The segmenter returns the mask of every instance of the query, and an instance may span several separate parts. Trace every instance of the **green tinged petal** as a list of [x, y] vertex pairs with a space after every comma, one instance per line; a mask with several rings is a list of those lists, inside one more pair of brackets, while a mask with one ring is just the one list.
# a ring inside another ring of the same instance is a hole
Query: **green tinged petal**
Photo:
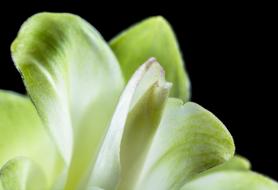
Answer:
[[55, 180], [57, 180], [64, 164], [62, 158], [46, 132], [38, 115], [32, 103], [27, 97], [14, 93], [0, 90], [0, 160], [0, 168], [11, 159], [17, 157], [27, 157], [35, 161], [46, 175], [47, 187], [52, 186]]
[[180, 189], [183, 190], [204, 190], [202, 189], [211, 190], [245, 190], [249, 189], [256, 190], [278, 190], [278, 183], [266, 177], [261, 175], [254, 172], [249, 171], [251, 167], [250, 163], [247, 159], [240, 156], [236, 156], [228, 161], [222, 164], [207, 170], [195, 176]]
[[[20, 157], [11, 160], [6, 163], [0, 170], [0, 188], [1, 190], [45, 190], [49, 189], [47, 185], [46, 179], [44, 174], [40, 167], [35, 163], [27, 158]], [[2, 189], [1, 188], [1, 183], [2, 185]]]
[[234, 170], [237, 171], [247, 171], [251, 169], [251, 165], [249, 161], [245, 158], [237, 155], [238, 156], [235, 156], [229, 160], [225, 162], [224, 163], [211, 168], [201, 173], [194, 176], [189, 180], [192, 181], [196, 179], [204, 176], [209, 175], [212, 173], [222, 171]]
[[98, 187], [92, 186], [94, 187], [88, 187], [87, 190], [105, 190], [103, 189]]
[[[184, 69], [182, 57], [172, 28], [162, 17], [153, 17], [138, 24], [124, 32], [112, 40], [110, 45], [120, 62], [119, 65], [113, 53], [97, 31], [80, 17], [69, 14], [39, 13], [25, 22], [12, 46], [12, 55], [16, 66], [23, 78], [28, 92], [38, 112], [39, 116], [28, 98], [0, 90], [0, 168], [0, 190], [31, 190], [35, 189], [100, 190], [151, 190], [155, 189], [164, 190], [174, 189], [191, 190], [247, 190], [278, 190], [278, 184], [268, 178], [249, 171], [250, 163], [242, 157], [232, 157], [235, 149], [232, 137], [222, 123], [211, 113], [195, 103], [189, 102], [185, 104], [180, 100], [168, 97], [171, 84], [165, 81], [163, 68], [154, 59], [150, 59], [136, 71], [140, 64], [151, 57], [155, 57], [166, 70], [166, 79], [174, 84], [170, 95], [188, 102], [190, 95], [190, 82]], [[117, 106], [117, 102], [125, 82], [129, 81], [121, 96]]]
[[118, 62], [110, 49], [98, 32], [90, 25], [80, 17], [69, 14], [41, 13], [30, 18], [23, 24], [16, 39], [12, 45], [12, 56], [18, 69], [22, 76], [29, 95], [34, 103], [44, 124], [45, 124], [52, 135], [67, 164], [70, 165], [66, 188], [69, 189], [83, 189], [84, 182], [86, 181], [91, 167], [95, 160], [100, 146], [124, 83]]
[[272, 180], [266, 177], [256, 173], [248, 171], [243, 171], [230, 170], [226, 171], [223, 171], [215, 172], [209, 175], [206, 175], [190, 182], [191, 183], [185, 184], [181, 190], [214, 190], [278, 190], [278, 184]]
[[[207, 169], [222, 163], [231, 158], [234, 152], [234, 146], [232, 138], [223, 124], [213, 115], [205, 109], [194, 103], [188, 103], [184, 104], [179, 100], [170, 98], [167, 104], [158, 128], [151, 142], [149, 142], [149, 148], [143, 152], [144, 157], [138, 162], [136, 158], [127, 162], [122, 163], [126, 170], [129, 169], [136, 173], [136, 177], [127, 175], [121, 180], [122, 186], [118, 189], [125, 190], [131, 189], [138, 190], [142, 189], [147, 190], [157, 189], [164, 190], [181, 188], [183, 184], [193, 176]], [[139, 132], [127, 134], [131, 136], [124, 138], [129, 138], [129, 142], [122, 145], [126, 147], [127, 161], [129, 156], [128, 151], [136, 153], [136, 149], [132, 150], [136, 141], [136, 135], [141, 133], [139, 128]], [[137, 122], [141, 123], [138, 118]]]
[[237, 155], [238, 156], [234, 156], [233, 158], [226, 162], [220, 165], [210, 169], [211, 170], [207, 170], [207, 172], [214, 172], [224, 170], [249, 170], [251, 169], [251, 165], [249, 161], [245, 158]]
[[171, 27], [167, 21], [162, 17], [158, 16], [147, 19], [141, 22], [130, 28], [114, 38], [110, 43], [112, 49], [117, 57], [119, 61], [126, 81], [128, 81], [136, 69], [146, 60], [151, 57], [155, 57], [165, 70], [166, 76], [167, 81], [172, 82], [173, 86], [170, 94], [171, 96], [180, 98], [185, 101], [188, 101], [190, 97], [190, 84], [188, 76], [184, 69], [183, 61], [178, 45], [175, 35]]
[[[136, 171], [131, 168], [134, 162], [132, 160], [136, 159], [138, 164], [140, 164], [140, 157], [144, 159], [144, 152], [149, 146], [154, 135], [160, 120], [161, 114], [171, 86], [171, 84], [167, 83], [164, 78], [164, 72], [160, 65], [154, 59], [150, 59], [137, 70], [130, 80], [123, 92], [113, 117], [98, 158], [91, 176], [90, 184], [95, 185], [104, 189], [109, 190], [115, 189], [118, 183], [119, 179], [126, 180], [136, 180]], [[124, 146], [128, 143], [128, 147]]]

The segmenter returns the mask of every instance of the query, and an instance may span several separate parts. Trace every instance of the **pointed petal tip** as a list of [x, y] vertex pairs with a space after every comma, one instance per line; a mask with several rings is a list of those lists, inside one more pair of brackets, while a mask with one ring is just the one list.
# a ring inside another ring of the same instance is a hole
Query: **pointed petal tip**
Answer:
[[161, 15], [156, 15], [158, 16], [153, 16], [148, 19], [149, 20], [157, 23], [164, 24], [168, 24], [168, 22], [166, 18]]

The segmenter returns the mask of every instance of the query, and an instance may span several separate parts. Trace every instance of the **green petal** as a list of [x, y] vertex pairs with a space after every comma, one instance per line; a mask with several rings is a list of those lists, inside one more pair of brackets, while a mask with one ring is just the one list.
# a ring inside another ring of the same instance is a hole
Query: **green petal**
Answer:
[[[0, 188], [1, 190], [48, 190], [45, 176], [43, 172], [37, 164], [26, 158], [20, 157], [11, 160], [4, 165], [1, 169], [0, 172]], [[2, 185], [2, 189], [1, 188], [1, 183]]]
[[[234, 152], [234, 147], [233, 140], [226, 128], [217, 118], [205, 109], [194, 103], [187, 103], [183, 105], [182, 101], [175, 99], [169, 99], [164, 112], [158, 129], [154, 137], [150, 143], [150, 147], [145, 154], [144, 163], [138, 166], [136, 158], [134, 160], [130, 160], [130, 165], [125, 169], [133, 171], [135, 167], [140, 170], [134, 178], [127, 176], [127, 178], [122, 178], [123, 189], [131, 189], [138, 190], [142, 189], [147, 190], [159, 189], [160, 190], [177, 189], [181, 188], [183, 184], [193, 176], [209, 168], [222, 163], [231, 158]], [[133, 151], [131, 146], [129, 144], [133, 145], [132, 136], [130, 136], [130, 143], [125, 146], [130, 147], [129, 151]]]
[[170, 96], [181, 98], [185, 101], [188, 101], [190, 97], [190, 84], [188, 76], [184, 70], [182, 57], [179, 49], [175, 35], [171, 27], [167, 21], [163, 17], [157, 16], [159, 17], [152, 17], [141, 22], [130, 28], [114, 38], [110, 43], [112, 49], [116, 55], [120, 63], [126, 82], [130, 78], [135, 70], [146, 60], [151, 57], [155, 57], [165, 70], [166, 72], [166, 79], [174, 84], [173, 85]]
[[48, 136], [48, 134], [45, 130], [35, 109], [31, 102], [27, 97], [14, 93], [0, 90], [0, 160], [0, 167], [11, 159], [15, 157], [27, 157], [35, 161], [43, 171], [46, 175], [47, 181], [48, 186], [51, 186], [58, 177], [63, 167], [63, 163], [62, 158], [59, 154], [54, 144]]
[[82, 188], [83, 181], [87, 179], [91, 166], [95, 160], [100, 144], [110, 120], [117, 101], [124, 84], [123, 79], [118, 62], [110, 49], [98, 32], [90, 25], [79, 17], [69, 14], [40, 13], [27, 20], [21, 28], [17, 37], [12, 46], [12, 53], [17, 69], [21, 72], [27, 90], [39, 113], [44, 123], [47, 127], [52, 135], [67, 164], [70, 165], [67, 188], [72, 189]]
[[251, 169], [251, 165], [249, 161], [245, 158], [241, 156], [237, 155], [238, 156], [234, 156], [233, 158], [226, 162], [207, 171], [208, 172], [214, 172], [224, 170], [249, 170]]
[[[131, 159], [138, 159], [148, 147], [159, 123], [161, 114], [170, 89], [171, 85], [164, 80], [164, 72], [160, 65], [152, 58], [138, 69], [130, 80], [123, 92], [113, 117], [97, 161], [94, 168], [90, 181], [90, 185], [95, 185], [104, 189], [109, 190], [115, 189], [120, 178], [126, 180], [130, 180], [132, 175], [136, 173], [135, 169], [132, 174], [127, 170], [132, 164]], [[121, 149], [121, 157], [122, 161], [120, 161], [120, 147]], [[127, 150], [125, 144], [129, 145]], [[133, 138], [131, 143], [131, 138]]]
[[183, 186], [182, 190], [237, 190], [278, 190], [278, 184], [272, 180], [266, 177], [253, 172], [247, 171], [235, 171], [231, 170], [229, 171], [221, 171], [213, 173], [209, 175], [204, 176], [192, 181], [189, 183]]
[[210, 174], [215, 172], [231, 170], [242, 171], [247, 171], [251, 169], [251, 165], [249, 161], [245, 158], [237, 155], [238, 156], [235, 156], [229, 160], [225, 162], [224, 163], [211, 168], [201, 173], [194, 176], [189, 180], [192, 181], [198, 178], [202, 177], [206, 175], [210, 175]]
[[97, 187], [93, 187], [95, 186], [91, 187], [88, 187], [87, 190], [104, 190], [104, 189]]

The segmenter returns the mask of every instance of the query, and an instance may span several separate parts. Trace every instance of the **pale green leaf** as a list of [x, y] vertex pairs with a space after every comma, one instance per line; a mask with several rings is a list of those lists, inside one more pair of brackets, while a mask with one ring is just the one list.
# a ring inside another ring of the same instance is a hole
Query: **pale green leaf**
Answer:
[[48, 190], [49, 188], [47, 185], [46, 179], [44, 174], [40, 167], [34, 162], [26, 158], [20, 157], [11, 160], [6, 163], [0, 170], [0, 187], [2, 183], [2, 189], [5, 190]]
[[[145, 133], [141, 133], [140, 128], [131, 130], [130, 135], [128, 132], [124, 138], [129, 139], [123, 142], [122, 147], [124, 151], [121, 152], [123, 169], [123, 175], [119, 189], [124, 190], [142, 190], [140, 189], [149, 190], [157, 189], [161, 190], [176, 189], [181, 188], [183, 184], [193, 176], [207, 169], [220, 164], [228, 160], [233, 156], [234, 150], [233, 140], [225, 126], [212, 114], [203, 108], [196, 104], [191, 102], [184, 104], [179, 100], [170, 98], [167, 104], [157, 131], [151, 142], [149, 140], [149, 148], [140, 153], [136, 152], [136, 145], [140, 147], [142, 145], [135, 140], [140, 137], [143, 142]], [[136, 121], [140, 123], [139, 117]], [[133, 127], [137, 127], [135, 122]], [[139, 156], [142, 154], [143, 158]], [[134, 154], [138, 156], [138, 159]]]
[[36, 162], [46, 175], [46, 178], [48, 187], [52, 185], [58, 178], [63, 168], [64, 163], [62, 158], [56, 149], [55, 145], [49, 137], [47, 132], [46, 132], [34, 107], [31, 102], [27, 97], [14, 93], [0, 90], [0, 168], [7, 162], [11, 159], [15, 157], [27, 157]]
[[[117, 186], [119, 179], [126, 180], [131, 180], [125, 175], [133, 175], [137, 173], [130, 168], [129, 168], [133, 173], [128, 172], [126, 166], [129, 166], [130, 160], [137, 159], [139, 165], [139, 157], [144, 157], [144, 151], [147, 150], [159, 123], [161, 114], [171, 86], [171, 84], [167, 83], [164, 78], [164, 71], [154, 59], [150, 59], [137, 70], [128, 83], [123, 92], [113, 117], [98, 158], [91, 176], [90, 184], [100, 187], [107, 190], [113, 190]], [[123, 135], [133, 138], [133, 142], [129, 143], [130, 139], [123, 138], [122, 140]], [[120, 159], [120, 153], [121, 143], [123, 143], [121, 153], [122, 151], [121, 162]], [[126, 150], [125, 148], [125, 144], [129, 144], [130, 149]], [[128, 158], [129, 160], [124, 160]]]
[[190, 182], [190, 183], [184, 185], [182, 189], [180, 190], [278, 190], [278, 184], [272, 180], [266, 177], [256, 173], [248, 171], [243, 171], [229, 170], [227, 171], [222, 171], [211, 173], [210, 175], [206, 175]]
[[12, 45], [12, 56], [18, 69], [22, 75], [26, 88], [40, 115], [42, 120], [49, 130], [63, 156], [66, 163], [70, 165], [66, 188], [69, 189], [83, 189], [84, 182], [86, 181], [92, 165], [95, 161], [98, 150], [108, 126], [117, 101], [124, 84], [123, 79], [118, 62], [112, 52], [98, 32], [89, 24], [79, 17], [70, 14], [46, 13], [40, 13], [27, 20], [22, 26], [16, 39]]
[[188, 101], [190, 97], [190, 84], [188, 76], [185, 71], [182, 58], [175, 35], [171, 27], [167, 21], [163, 17], [157, 16], [159, 17], [152, 17], [141, 22], [123, 32], [119, 35], [114, 38], [110, 43], [112, 49], [117, 57], [119, 61], [126, 81], [130, 78], [135, 70], [146, 60], [150, 57], [155, 57], [165, 70], [166, 72], [166, 80], [173, 83], [173, 86], [170, 95], [176, 97], [183, 99], [184, 101]]

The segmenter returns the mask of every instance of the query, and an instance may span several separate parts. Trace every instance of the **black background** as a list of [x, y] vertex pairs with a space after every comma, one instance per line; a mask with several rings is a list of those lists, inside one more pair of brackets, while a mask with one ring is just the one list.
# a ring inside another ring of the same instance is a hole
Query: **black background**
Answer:
[[211, 2], [207, 4], [179, 3], [172, 1], [166, 3], [149, 1], [131, 1], [120, 4], [105, 2], [101, 5], [93, 0], [91, 4], [79, 0], [63, 2], [43, 1], [24, 1], [24, 5], [14, 1], [9, 5], [1, 5], [0, 54], [0, 89], [6, 89], [26, 93], [19, 75], [14, 67], [10, 57], [10, 45], [23, 21], [33, 14], [41, 11], [62, 12], [69, 12], [77, 14], [89, 21], [99, 30], [107, 41], [119, 32], [132, 24], [149, 16], [162, 15], [167, 18], [172, 25], [178, 38], [192, 83], [192, 100], [200, 104], [211, 111], [222, 120], [232, 134], [236, 143], [237, 153], [249, 158], [254, 170], [268, 175], [278, 180], [277, 134], [275, 130], [277, 126], [277, 112], [274, 105], [277, 102], [274, 93], [277, 88], [275, 80], [277, 76], [275, 66], [278, 62], [273, 60], [275, 45], [272, 33], [275, 23], [271, 20], [274, 16], [268, 6], [257, 4], [224, 4]]

